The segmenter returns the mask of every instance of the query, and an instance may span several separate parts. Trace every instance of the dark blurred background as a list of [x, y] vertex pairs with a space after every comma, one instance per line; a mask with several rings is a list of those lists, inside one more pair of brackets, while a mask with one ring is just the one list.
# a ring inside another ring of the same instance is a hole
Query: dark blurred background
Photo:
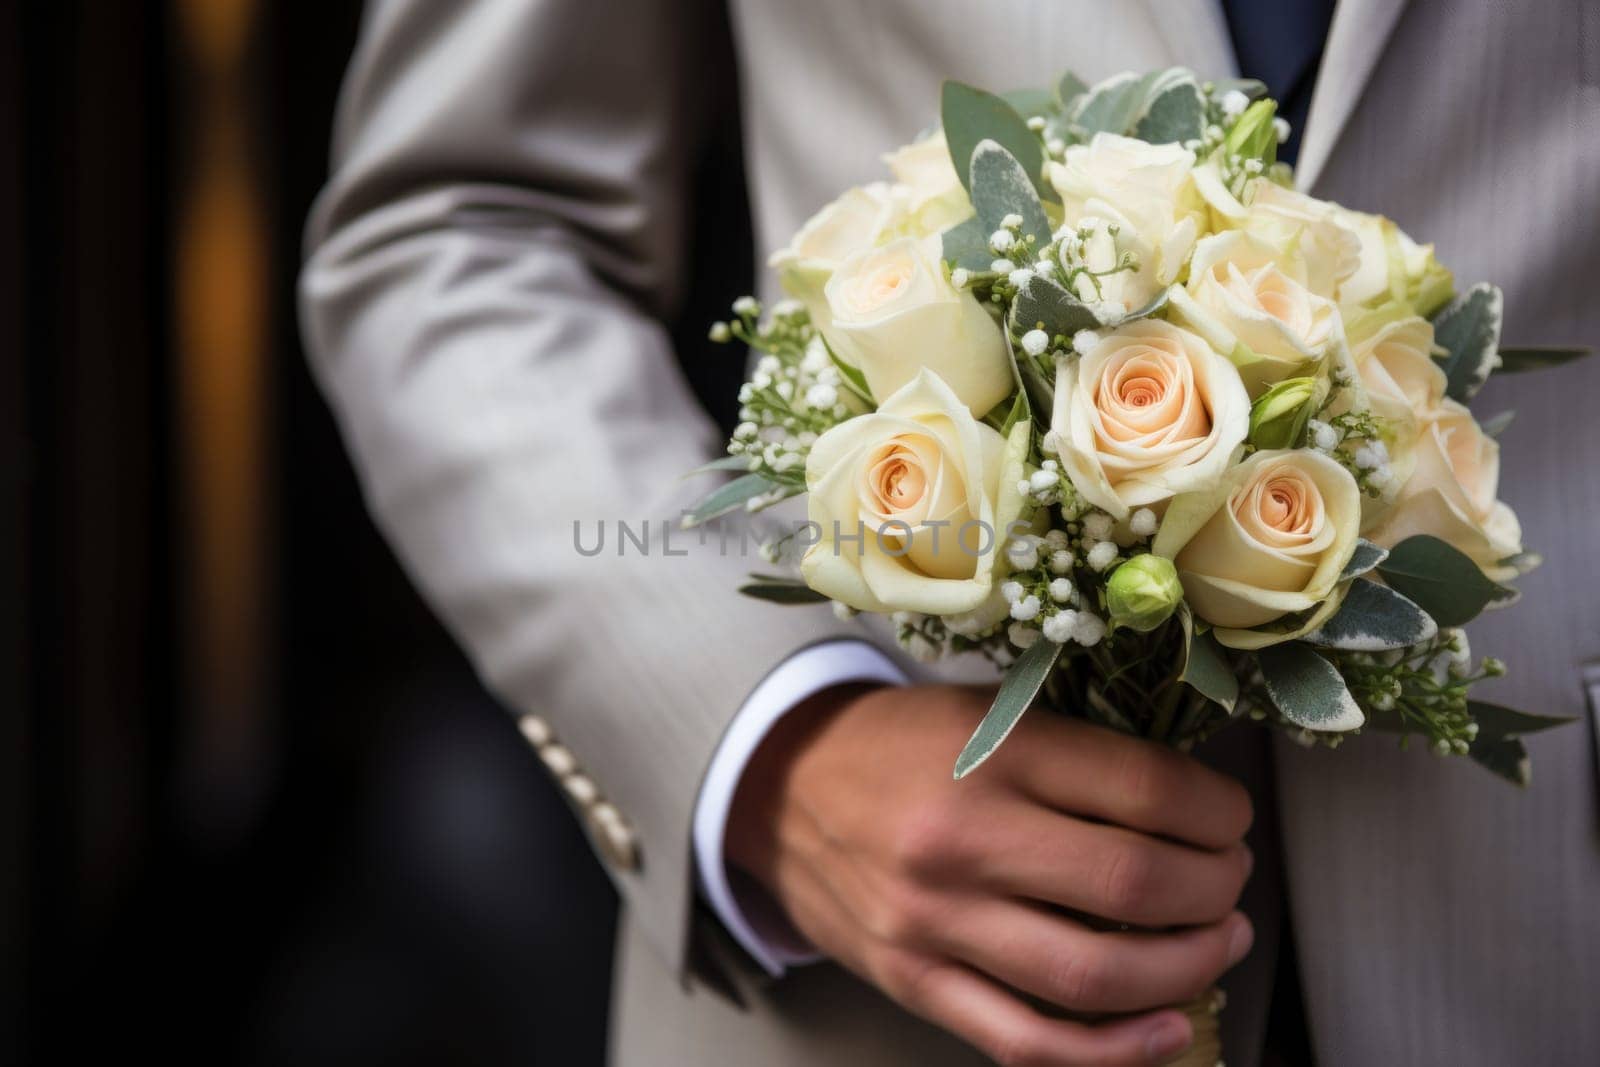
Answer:
[[[0, 997], [0, 1062], [49, 1063], [152, 1052], [181, 1063], [588, 1064], [602, 1061], [614, 898], [573, 819], [505, 712], [482, 690], [366, 518], [355, 479], [299, 347], [293, 300], [302, 222], [325, 173], [334, 99], [362, 14], [355, 0], [170, 0], [164, 3], [25, 0], [0, 25], [0, 682], [0, 894], [4, 971]], [[727, 234], [750, 240], [731, 111], [703, 166], [703, 204], [721, 204], [719, 263], [729, 263]], [[747, 279], [704, 270], [678, 330], [687, 345]], [[738, 368], [725, 359], [699, 373], [701, 394], [732, 400]]]

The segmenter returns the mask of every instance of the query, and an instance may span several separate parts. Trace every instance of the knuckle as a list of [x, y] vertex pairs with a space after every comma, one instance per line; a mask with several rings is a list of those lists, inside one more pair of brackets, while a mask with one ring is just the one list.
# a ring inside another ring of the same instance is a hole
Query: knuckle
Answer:
[[869, 931], [881, 941], [896, 945], [916, 944], [922, 941], [937, 927], [933, 903], [928, 896], [914, 887], [896, 881], [888, 884], [881, 892], [868, 914], [866, 924]]
[[927, 984], [933, 969], [931, 961], [907, 952], [889, 951], [881, 954], [869, 968], [876, 984], [892, 997], [909, 1007], [915, 1008], [925, 1002]]
[[1031, 1027], [1012, 1027], [1002, 1032], [995, 1040], [992, 1056], [1000, 1067], [1037, 1067], [1049, 1063], [1050, 1050], [1036, 1029]]
[[894, 834], [891, 849], [891, 860], [896, 869], [918, 878], [934, 875], [945, 866], [951, 853], [955, 821], [943, 805], [936, 803], [922, 805], [900, 822]]
[[1130, 814], [1138, 818], [1157, 816], [1168, 810], [1177, 792], [1174, 783], [1177, 776], [1174, 764], [1175, 758], [1152, 747], [1138, 746], [1122, 761], [1120, 786], [1124, 802]]
[[1056, 962], [1056, 969], [1050, 980], [1050, 987], [1055, 990], [1059, 1003], [1064, 1007], [1087, 1008], [1099, 1003], [1104, 998], [1107, 982], [1105, 962], [1097, 953], [1086, 947], [1077, 947], [1061, 955]]
[[1111, 853], [1104, 869], [1102, 895], [1107, 906], [1118, 915], [1137, 913], [1146, 905], [1152, 895], [1155, 879], [1155, 863], [1153, 855], [1147, 848], [1129, 843], [1116, 847]]

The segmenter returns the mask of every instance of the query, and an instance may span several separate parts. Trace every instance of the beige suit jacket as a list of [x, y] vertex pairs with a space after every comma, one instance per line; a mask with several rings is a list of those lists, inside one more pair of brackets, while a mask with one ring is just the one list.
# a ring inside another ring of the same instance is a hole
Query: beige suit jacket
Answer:
[[[684, 243], [692, 238], [683, 195], [699, 132], [708, 0], [378, 0], [370, 7], [339, 109], [334, 175], [312, 218], [302, 292], [305, 336], [378, 520], [419, 584], [566, 786], [624, 897], [612, 1059], [619, 1064], [954, 1064], [976, 1057], [829, 965], [764, 985], [695, 913], [688, 830], [700, 777], [726, 723], [763, 673], [804, 643], [851, 630], [821, 611], [778, 611], [732, 593], [751, 561], [704, 550], [667, 557], [660, 528], [687, 500], [679, 475], [719, 451], [712, 427], [690, 398], [659, 321], [680, 296]], [[1284, 850], [1314, 1041], [1327, 1064], [1600, 1063], [1600, 852], [1590, 724], [1533, 738], [1535, 786], [1522, 795], [1475, 769], [1364, 739], [1336, 753], [1277, 750]], [[1344, 0], [1336, 15], [1302, 150], [1302, 180], [1318, 194], [1389, 214], [1439, 251], [1463, 281], [1493, 280], [1505, 288], [1511, 340], [1600, 342], [1600, 6], [1580, 0]], [[937, 84], [946, 76], [998, 88], [1178, 63], [1221, 77], [1235, 66], [1218, 3], [1152, 0], [732, 0], [759, 247], [770, 251], [839, 189], [880, 175], [878, 155], [936, 120]], [[1600, 654], [1600, 360], [1576, 370], [1490, 385], [1482, 402], [1521, 408], [1505, 442], [1504, 490], [1548, 564], [1525, 582], [1525, 603], [1477, 625], [1476, 644], [1511, 661], [1503, 696], [1534, 711], [1586, 715], [1579, 668]], [[577, 551], [573, 523], [650, 519], [653, 552]], [[1230, 1063], [1255, 1062], [1272, 945], [1257, 948], [1252, 1003], [1232, 1011]]]

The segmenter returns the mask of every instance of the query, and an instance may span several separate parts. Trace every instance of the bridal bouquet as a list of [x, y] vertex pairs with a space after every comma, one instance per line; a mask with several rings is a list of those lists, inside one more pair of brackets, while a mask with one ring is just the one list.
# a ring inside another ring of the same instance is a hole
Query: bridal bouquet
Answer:
[[1535, 564], [1512, 510], [1497, 499], [1498, 444], [1510, 412], [1480, 421], [1467, 406], [1489, 376], [1566, 362], [1579, 350], [1501, 348], [1501, 292], [1487, 283], [1457, 293], [1450, 271], [1391, 221], [1298, 193], [1275, 151], [1288, 129], [1256, 81], [1205, 82], [1174, 69], [1085, 85], [1069, 73], [1052, 89], [997, 96], [955, 82], [944, 85], [940, 129], [885, 158], [893, 179], [851, 189], [815, 215], [771, 261], [790, 297], [766, 314], [748, 297], [711, 334], [762, 353], [741, 393], [742, 421], [716, 470], [743, 470], [685, 518], [688, 524], [806, 494], [807, 520], [767, 547], [770, 559], [797, 558], [801, 579], [757, 574], [744, 592], [786, 604], [831, 600], [838, 612], [891, 615], [900, 642], [918, 659], [979, 651], [1004, 671], [994, 705], [954, 765], [958, 779], [977, 768], [1033, 704], [1183, 747], [1247, 716], [1330, 746], [1366, 727], [1419, 736], [1439, 754], [1463, 754], [1517, 783], [1529, 779], [1521, 734], [1559, 722], [1471, 698], [1473, 683], [1505, 670], [1495, 658], [1473, 659], [1460, 626], [1517, 595], [1507, 583]]

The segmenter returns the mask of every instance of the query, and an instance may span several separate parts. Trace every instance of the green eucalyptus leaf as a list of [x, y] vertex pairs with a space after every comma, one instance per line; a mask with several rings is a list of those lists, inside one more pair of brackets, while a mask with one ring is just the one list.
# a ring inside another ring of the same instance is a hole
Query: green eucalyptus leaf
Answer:
[[1517, 738], [1502, 737], [1474, 741], [1467, 752], [1473, 760], [1496, 775], [1520, 787], [1527, 787], [1531, 781], [1531, 763], [1524, 745]]
[[1359, 728], [1366, 720], [1336, 667], [1307, 645], [1297, 641], [1290, 641], [1260, 649], [1255, 654], [1269, 695], [1280, 712], [1291, 722], [1311, 730], [1341, 732]]
[[737, 471], [746, 472], [750, 470], [750, 457], [730, 455], [713, 460], [694, 469], [682, 477], [686, 479], [700, 474], [721, 471]]
[[1003, 679], [993, 704], [956, 761], [954, 777], [958, 780], [971, 773], [996, 751], [1034, 700], [1061, 655], [1064, 646], [1041, 637], [1011, 665]]
[[1052, 235], [1048, 218], [1022, 164], [1002, 144], [986, 138], [972, 150], [970, 171], [971, 197], [979, 220], [991, 232], [1000, 228], [1002, 220], [1009, 214], [1018, 214], [1022, 219], [1022, 232], [1035, 237], [1035, 248], [1042, 248], [1050, 242]]
[[1047, 117], [1056, 111], [1058, 107], [1053, 90], [1046, 88], [1022, 88], [1001, 93], [1001, 99], [1024, 119], [1036, 116]]
[[1019, 292], [1013, 306], [1013, 325], [1019, 334], [1035, 328], [1040, 328], [1053, 337], [1060, 336], [1070, 342], [1074, 335], [1081, 330], [1098, 328], [1104, 325], [1090, 307], [1061, 285], [1041, 275], [1035, 274], [1027, 280]]
[[1408, 647], [1433, 637], [1439, 629], [1433, 619], [1412, 601], [1391, 589], [1370, 580], [1359, 579], [1351, 583], [1337, 612], [1318, 628], [1303, 636], [1302, 640], [1311, 645], [1354, 651], [1376, 651]]
[[1516, 373], [1558, 366], [1592, 355], [1595, 349], [1585, 346], [1518, 346], [1500, 349], [1501, 364], [1495, 369], [1500, 373]]
[[1185, 660], [1179, 679], [1209, 700], [1220, 705], [1232, 715], [1236, 707], [1239, 689], [1237, 677], [1228, 662], [1225, 653], [1211, 632], [1195, 633], [1192, 615], [1185, 604], [1178, 611], [1184, 636]]
[[1470, 558], [1439, 538], [1419, 533], [1392, 547], [1387, 558], [1376, 568], [1389, 586], [1418, 605], [1441, 626], [1461, 626], [1475, 617], [1490, 603], [1511, 599], [1515, 591], [1490, 580]]
[[684, 517], [683, 526], [688, 527], [697, 526], [725, 514], [744, 508], [749, 500], [777, 488], [777, 484], [757, 473], [749, 473], [726, 483], [707, 495]]
[[941, 257], [958, 267], [973, 271], [988, 271], [995, 257], [988, 243], [992, 228], [986, 228], [982, 220], [974, 216], [944, 231], [941, 237]]
[[980, 142], [988, 139], [1004, 147], [1021, 166], [1039, 196], [1052, 200], [1058, 199], [1043, 179], [1043, 149], [1039, 137], [1027, 127], [1025, 120], [1002, 98], [986, 91], [954, 81], [945, 81], [941, 97], [941, 120], [952, 162], [969, 195], [973, 193], [970, 172], [973, 155]]
[[1122, 73], [1097, 83], [1082, 95], [1072, 117], [1073, 123], [1087, 134], [1102, 132], [1124, 135], [1130, 131], [1146, 100], [1148, 89], [1156, 75], [1150, 74], [1142, 76], [1130, 73]]
[[1467, 705], [1468, 710], [1478, 727], [1478, 741], [1509, 736], [1520, 736], [1575, 722], [1575, 718], [1567, 716], [1551, 716], [1532, 714], [1488, 702], [1469, 699]]
[[1173, 68], [1159, 75], [1149, 89], [1147, 102], [1133, 129], [1133, 136], [1153, 144], [1183, 143], [1201, 138], [1205, 124], [1205, 98], [1192, 72], [1181, 68]]
[[1381, 564], [1388, 555], [1387, 550], [1367, 540], [1358, 538], [1355, 549], [1340, 575], [1341, 580], [1353, 578], [1366, 573]]
[[1088, 90], [1088, 86], [1077, 76], [1072, 71], [1066, 71], [1058, 80], [1055, 87], [1055, 95], [1057, 103], [1063, 111], [1071, 111], [1076, 100]]
[[1449, 303], [1433, 320], [1436, 343], [1450, 353], [1439, 362], [1447, 377], [1447, 396], [1466, 404], [1481, 387], [1497, 364], [1502, 318], [1503, 299], [1500, 289], [1488, 283], [1479, 283]]
[[785, 581], [753, 581], [739, 587], [738, 591], [743, 595], [773, 603], [788, 605], [808, 605], [828, 602], [829, 598], [800, 583]]

